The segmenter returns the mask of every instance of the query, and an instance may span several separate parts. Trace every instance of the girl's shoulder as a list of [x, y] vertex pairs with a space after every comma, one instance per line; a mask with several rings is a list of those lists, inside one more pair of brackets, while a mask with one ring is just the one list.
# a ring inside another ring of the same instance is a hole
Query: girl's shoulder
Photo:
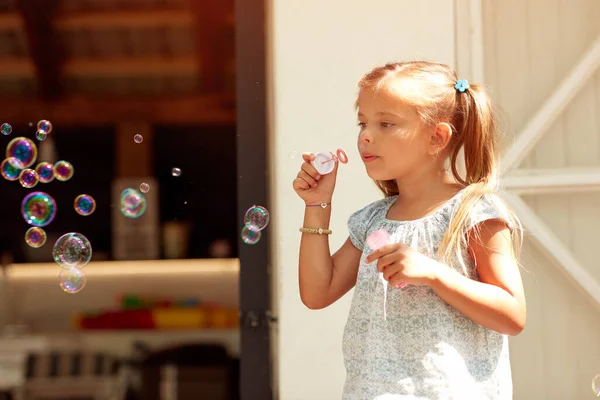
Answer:
[[391, 203], [393, 203], [397, 196], [391, 196], [373, 202], [356, 211], [349, 216], [349, 221], [357, 222], [361, 222], [368, 223], [379, 217], [381, 218], [385, 218], [385, 215]]
[[389, 207], [393, 202], [397, 196], [394, 196], [378, 200], [362, 208], [350, 215], [348, 222], [348, 229], [350, 238], [355, 247], [359, 249], [363, 249], [365, 244], [366, 234], [370, 226], [378, 220], [384, 220]]

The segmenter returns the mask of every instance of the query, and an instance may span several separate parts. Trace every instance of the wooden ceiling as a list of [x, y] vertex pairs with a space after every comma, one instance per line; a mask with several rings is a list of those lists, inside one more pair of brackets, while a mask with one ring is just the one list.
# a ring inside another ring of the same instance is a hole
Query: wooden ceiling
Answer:
[[0, 0], [0, 118], [3, 122], [20, 123], [41, 119], [63, 124], [104, 124], [126, 119], [143, 119], [158, 123], [209, 124], [229, 124], [235, 122], [235, 25], [233, 0]]

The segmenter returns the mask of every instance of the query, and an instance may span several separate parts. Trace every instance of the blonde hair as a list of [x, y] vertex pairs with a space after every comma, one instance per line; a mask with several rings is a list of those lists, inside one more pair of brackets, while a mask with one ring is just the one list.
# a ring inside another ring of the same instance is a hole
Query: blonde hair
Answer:
[[[491, 200], [507, 221], [511, 230], [513, 255], [518, 259], [522, 241], [522, 231], [519, 219], [495, 193], [497, 188], [497, 145], [498, 137], [496, 113], [489, 96], [481, 85], [473, 84], [463, 93], [454, 88], [458, 78], [455, 73], [448, 65], [421, 61], [388, 64], [374, 69], [365, 75], [359, 82], [359, 89], [377, 92], [385, 89], [403, 102], [415, 108], [423, 124], [433, 126], [443, 122], [448, 123], [452, 129], [452, 138], [447, 149], [451, 173], [454, 179], [465, 187], [462, 194], [463, 199], [451, 220], [449, 228], [440, 246], [438, 256], [442, 261], [449, 262], [455, 255], [462, 264], [462, 256], [467, 248], [470, 213], [476, 203], [485, 196]], [[386, 198], [399, 194], [396, 180], [374, 181]], [[465, 177], [460, 176], [458, 168], [460, 149], [464, 149]], [[479, 236], [479, 230], [474, 228], [472, 235]]]

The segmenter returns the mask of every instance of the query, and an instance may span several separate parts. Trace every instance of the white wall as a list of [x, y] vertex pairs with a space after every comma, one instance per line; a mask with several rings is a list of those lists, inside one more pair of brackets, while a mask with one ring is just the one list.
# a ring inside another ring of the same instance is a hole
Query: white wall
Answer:
[[455, 65], [453, 1], [444, 0], [413, 1], [409, 0], [374, 0], [370, 2], [354, 0], [308, 0], [302, 1], [272, 1], [269, 31], [271, 43], [270, 65], [271, 109], [271, 200], [274, 292], [275, 310], [280, 317], [274, 358], [276, 390], [282, 400], [331, 399], [340, 398], [345, 376], [341, 351], [341, 341], [352, 293], [324, 311], [310, 311], [302, 305], [298, 294], [297, 258], [304, 207], [293, 191], [291, 185], [301, 163], [299, 157], [292, 159], [290, 154], [308, 151], [331, 151], [341, 147], [347, 151], [351, 163], [341, 166], [335, 195], [332, 222], [331, 248], [334, 252], [347, 238], [346, 219], [352, 212], [381, 196], [367, 177], [356, 149], [357, 126], [353, 105], [357, 92], [357, 80], [372, 67], [390, 61], [424, 59], [439, 61]]

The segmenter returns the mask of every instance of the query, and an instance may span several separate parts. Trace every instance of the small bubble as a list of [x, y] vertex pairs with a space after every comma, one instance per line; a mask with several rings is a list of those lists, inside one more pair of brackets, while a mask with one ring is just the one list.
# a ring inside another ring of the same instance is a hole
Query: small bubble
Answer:
[[56, 179], [60, 181], [67, 181], [73, 177], [74, 173], [74, 168], [72, 164], [66, 161], [62, 160], [54, 163], [54, 170]]
[[138, 144], [143, 142], [143, 136], [139, 134], [135, 134], [137, 135], [134, 135], [134, 142]]
[[244, 243], [252, 245], [257, 244], [260, 239], [262, 235], [260, 231], [255, 230], [248, 226], [244, 226], [241, 231], [241, 238]]
[[35, 135], [37, 140], [40, 141], [44, 141], [47, 137], [48, 134], [45, 132], [41, 130], [38, 130]]
[[37, 185], [39, 181], [39, 177], [36, 171], [32, 169], [26, 169], [22, 170], [19, 176], [19, 181], [21, 185], [25, 188], [31, 188]]
[[10, 181], [14, 181], [18, 180], [20, 175], [21, 171], [25, 168], [23, 164], [18, 158], [14, 157], [7, 157], [0, 165], [0, 173], [3, 178]]
[[47, 237], [46, 233], [43, 228], [35, 227], [30, 227], [26, 232], [25, 236], [25, 240], [26, 244], [33, 248], [38, 248], [42, 246], [46, 243]]
[[593, 393], [597, 396], [595, 397], [600, 397], [600, 374], [599, 374], [595, 376], [592, 381], [592, 387]]
[[145, 213], [146, 209], [146, 200], [143, 194], [136, 190], [132, 188], [127, 188], [122, 191], [120, 199], [120, 208], [122, 213], [125, 217], [132, 218], [137, 218], [141, 216]]
[[294, 160], [298, 158], [298, 152], [296, 150], [292, 150], [294, 151], [291, 151], [289, 155], [290, 157], [290, 159]]
[[74, 294], [80, 292], [85, 286], [87, 282], [87, 278], [85, 273], [81, 270], [76, 268], [71, 268], [69, 269], [64, 269], [60, 272], [59, 277], [59, 284], [62, 289], [67, 293]]
[[11, 125], [7, 123], [3, 123], [0, 127], [0, 130], [3, 135], [10, 135], [12, 131], [12, 127]]
[[245, 214], [245, 225], [249, 227], [255, 231], [260, 231], [264, 229], [268, 225], [269, 221], [269, 213], [267, 209], [261, 206], [255, 205], [249, 208]]
[[52, 131], [53, 127], [50, 121], [46, 120], [39, 120], [37, 124], [37, 130], [40, 131], [45, 132], [43, 133], [50, 134]]
[[150, 185], [149, 184], [144, 182], [140, 184], [140, 192], [144, 193], [148, 193], [150, 189]]
[[86, 194], [81, 194], [76, 197], [74, 201], [74, 209], [79, 215], [86, 216], [93, 214], [96, 208], [96, 203], [95, 199], [91, 196]]
[[182, 172], [180, 168], [172, 168], [171, 172], [172, 176], [177, 177], [181, 176]]
[[55, 175], [54, 168], [53, 164], [52, 164], [48, 162], [42, 162], [37, 165], [35, 169], [39, 177], [39, 182], [44, 183], [48, 183], [55, 179]]
[[29, 127], [33, 127], [33, 122], [29, 122], [28, 125]]

